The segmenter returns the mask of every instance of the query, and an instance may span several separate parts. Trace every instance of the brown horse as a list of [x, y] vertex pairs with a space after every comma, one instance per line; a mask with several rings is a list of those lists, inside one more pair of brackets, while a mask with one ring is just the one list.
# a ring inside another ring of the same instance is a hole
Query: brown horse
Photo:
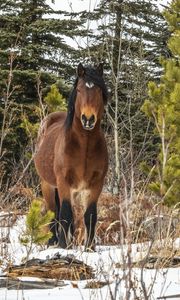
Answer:
[[77, 72], [78, 76], [75, 82], [74, 87], [69, 100], [67, 113], [63, 112], [58, 112], [52, 113], [44, 119], [39, 135], [37, 146], [37, 152], [35, 156], [35, 163], [37, 171], [41, 179], [43, 195], [47, 203], [47, 207], [55, 212], [55, 218], [50, 226], [53, 236], [48, 244], [57, 244], [64, 249], [70, 246], [74, 235], [74, 242], [78, 245], [82, 244], [86, 227], [86, 240], [85, 249], [93, 249], [94, 245], [94, 237], [97, 218], [97, 204], [98, 198], [102, 190], [104, 180], [108, 166], [108, 157], [105, 139], [100, 124], [104, 110], [104, 105], [107, 100], [107, 93], [106, 86], [103, 79], [103, 69], [101, 63], [97, 68], [85, 67], [79, 63]]

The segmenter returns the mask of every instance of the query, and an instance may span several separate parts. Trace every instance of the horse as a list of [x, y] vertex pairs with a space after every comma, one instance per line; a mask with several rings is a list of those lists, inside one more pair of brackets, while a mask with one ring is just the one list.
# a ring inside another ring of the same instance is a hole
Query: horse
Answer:
[[45, 117], [38, 136], [36, 153], [34, 158], [36, 170], [41, 180], [42, 193], [46, 203], [47, 208], [55, 212], [55, 216], [50, 225], [52, 236], [49, 241], [49, 245], [56, 245], [62, 248], [70, 248], [73, 244], [78, 245], [85, 243], [85, 250], [89, 249], [94, 250], [95, 244], [94, 238], [97, 219], [97, 205], [98, 199], [103, 187], [105, 177], [108, 167], [108, 155], [106, 143], [103, 131], [101, 127], [101, 122], [104, 111], [104, 107], [107, 102], [107, 89], [103, 77], [103, 67], [101, 63], [96, 67], [84, 66], [80, 63], [77, 68], [77, 75], [68, 103], [67, 112], [54, 112]]

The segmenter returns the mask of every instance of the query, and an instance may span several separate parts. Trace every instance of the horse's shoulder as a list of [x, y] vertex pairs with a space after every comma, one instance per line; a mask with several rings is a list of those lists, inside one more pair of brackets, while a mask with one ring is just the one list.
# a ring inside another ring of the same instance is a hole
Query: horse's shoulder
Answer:
[[63, 125], [66, 117], [66, 112], [53, 112], [46, 116], [41, 123], [39, 130], [37, 141], [37, 144], [40, 144], [46, 135], [50, 133], [50, 132], [55, 130]]

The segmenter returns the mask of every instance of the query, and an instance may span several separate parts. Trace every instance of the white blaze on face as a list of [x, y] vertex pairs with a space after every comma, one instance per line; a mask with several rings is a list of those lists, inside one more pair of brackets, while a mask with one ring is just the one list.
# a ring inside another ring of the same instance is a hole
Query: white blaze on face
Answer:
[[95, 87], [94, 86], [94, 83], [92, 82], [87, 82], [85, 83], [86, 87], [91, 88]]

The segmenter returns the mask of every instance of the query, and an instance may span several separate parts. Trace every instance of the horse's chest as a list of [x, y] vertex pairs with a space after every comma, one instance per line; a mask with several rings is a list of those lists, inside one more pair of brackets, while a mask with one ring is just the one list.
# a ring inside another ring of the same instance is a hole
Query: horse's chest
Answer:
[[[77, 169], [79, 169], [79, 173], [80, 172], [86, 171], [92, 168], [94, 168], [94, 161], [95, 163], [97, 159], [98, 160], [94, 154], [93, 153], [84, 151], [84, 149], [78, 149], [80, 150], [75, 149], [71, 149], [71, 152], [66, 153], [66, 160], [64, 161], [65, 165], [67, 165], [71, 167], [73, 167], [73, 166]], [[100, 157], [99, 159], [101, 159]]]
[[103, 172], [102, 168], [97, 168], [97, 166], [93, 166], [93, 163], [84, 165], [84, 164], [79, 163], [78, 165], [74, 166], [73, 165], [68, 167], [65, 172], [65, 179], [68, 184], [75, 190], [83, 194], [86, 193], [87, 190], [92, 187], [92, 185], [100, 180], [102, 176]]
[[75, 188], [79, 188], [79, 190], [85, 190], [82, 187], [82, 182], [85, 183], [87, 188], [92, 188], [93, 184], [101, 180], [104, 175], [106, 166], [105, 152], [102, 145], [102, 141], [94, 143], [91, 142], [83, 144], [77, 143], [76, 147], [67, 147], [65, 153], [66, 158], [63, 163], [64, 165], [64, 174], [66, 181], [71, 187]]

